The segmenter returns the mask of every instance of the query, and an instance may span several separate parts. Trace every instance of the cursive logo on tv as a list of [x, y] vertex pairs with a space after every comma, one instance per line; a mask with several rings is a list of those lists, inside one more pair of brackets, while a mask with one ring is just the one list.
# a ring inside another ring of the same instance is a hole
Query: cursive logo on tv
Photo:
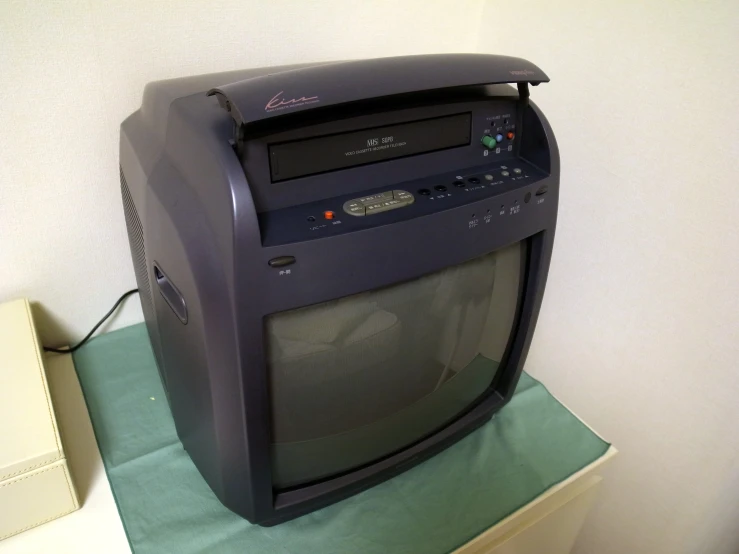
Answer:
[[315, 103], [319, 101], [318, 96], [287, 99], [282, 97], [284, 91], [280, 91], [273, 97], [268, 102], [265, 107], [265, 111], [272, 111], [281, 109], [297, 107], [309, 103]]

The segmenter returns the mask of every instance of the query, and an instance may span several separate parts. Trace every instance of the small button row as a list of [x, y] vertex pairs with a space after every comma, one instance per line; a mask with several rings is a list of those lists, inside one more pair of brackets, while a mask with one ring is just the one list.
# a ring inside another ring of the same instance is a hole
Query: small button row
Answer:
[[[462, 188], [468, 186], [466, 182], [458, 179], [452, 182], [452, 185], [459, 188]], [[475, 185], [481, 182], [480, 178], [476, 177], [467, 177], [467, 182]], [[501, 166], [501, 176], [506, 177], [510, 176], [511, 172], [507, 170], [507, 166]], [[442, 185], [433, 186], [434, 190], [442, 192], [447, 190], [447, 186]], [[418, 193], [422, 195], [431, 195], [431, 190], [424, 188], [418, 190]], [[491, 174], [485, 174], [484, 179], [488, 181], [493, 181], [495, 177]], [[517, 175], [523, 174], [521, 168], [513, 168], [513, 173]]]
[[343, 209], [347, 214], [355, 216], [362, 216], [375, 214], [409, 205], [414, 202], [414, 198], [412, 194], [406, 191], [400, 190], [394, 190], [354, 199], [344, 203]]

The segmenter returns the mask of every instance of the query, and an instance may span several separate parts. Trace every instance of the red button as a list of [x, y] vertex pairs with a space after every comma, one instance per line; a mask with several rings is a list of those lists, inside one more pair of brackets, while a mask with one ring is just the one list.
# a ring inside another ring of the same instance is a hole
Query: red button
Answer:
[[507, 135], [507, 139], [509, 140], [513, 140], [514, 136], [515, 136], [513, 132], [508, 132]]
[[324, 214], [324, 218], [328, 220], [330, 220], [334, 219], [335, 215], [333, 211], [325, 211]]

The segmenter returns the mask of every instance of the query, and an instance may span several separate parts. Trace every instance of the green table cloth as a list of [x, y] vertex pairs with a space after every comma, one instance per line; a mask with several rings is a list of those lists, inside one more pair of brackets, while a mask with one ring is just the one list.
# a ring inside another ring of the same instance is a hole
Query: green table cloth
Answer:
[[106, 471], [132, 550], [137, 554], [165, 553], [406, 554], [437, 554], [454, 550], [605, 453], [609, 445], [594, 434], [533, 379], [524, 373], [512, 401], [485, 425], [445, 451], [418, 466], [367, 491], [301, 518], [269, 528], [253, 525], [226, 509], [209, 489], [178, 440], [143, 323], [100, 336], [75, 353], [74, 360]]

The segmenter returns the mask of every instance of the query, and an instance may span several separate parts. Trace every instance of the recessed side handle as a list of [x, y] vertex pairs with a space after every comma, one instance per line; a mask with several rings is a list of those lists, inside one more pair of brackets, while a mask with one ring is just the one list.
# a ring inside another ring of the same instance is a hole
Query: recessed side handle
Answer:
[[161, 269], [155, 261], [154, 266], [154, 273], [156, 282], [160, 293], [174, 313], [183, 324], [187, 324], [188, 317], [186, 304], [184, 298], [180, 292]]

